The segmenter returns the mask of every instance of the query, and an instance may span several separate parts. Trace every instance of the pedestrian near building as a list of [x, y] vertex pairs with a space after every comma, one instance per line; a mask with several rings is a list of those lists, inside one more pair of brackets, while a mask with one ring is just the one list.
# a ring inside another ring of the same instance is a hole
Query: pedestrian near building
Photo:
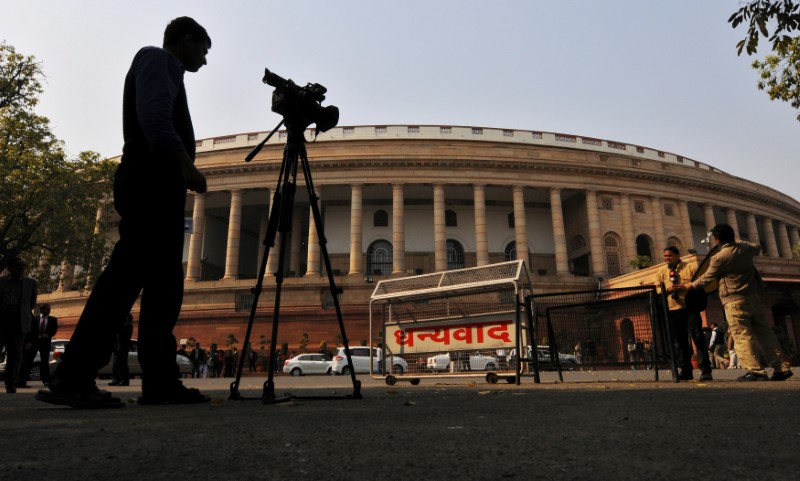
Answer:
[[727, 347], [729, 356], [729, 360], [728, 369], [739, 369], [740, 367], [738, 357], [736, 353], [735, 346], [735, 342], [733, 334], [728, 330], [726, 338]]
[[[32, 331], [33, 310], [36, 306], [37, 292], [37, 284], [35, 280], [24, 275], [26, 264], [21, 258], [15, 257], [8, 262], [8, 275], [0, 277], [0, 346], [6, 349], [6, 372], [4, 376], [5, 389], [7, 393], [16, 393], [17, 385], [20, 380], [20, 366], [22, 359], [23, 344], [26, 336]], [[26, 371], [24, 379], [28, 379]]]
[[724, 354], [726, 347], [723, 331], [719, 327], [717, 323], [711, 323], [711, 337], [709, 341], [709, 349], [713, 363], [715, 369], [726, 369], [727, 365]]
[[128, 357], [131, 345], [131, 338], [133, 334], [133, 316], [129, 313], [117, 334], [117, 340], [112, 362], [112, 381], [108, 384], [111, 386], [129, 386], [130, 375], [128, 361]]
[[37, 330], [37, 349], [40, 356], [40, 379], [44, 385], [48, 385], [51, 378], [49, 367], [49, 363], [51, 350], [51, 342], [58, 330], [58, 320], [56, 316], [50, 315], [51, 311], [51, 304], [44, 304], [40, 306], [38, 319], [35, 320], [33, 325]]
[[44, 402], [82, 408], [124, 407], [121, 399], [96, 388], [97, 369], [108, 362], [115, 347], [115, 336], [140, 294], [142, 298], [138, 334], [138, 357], [142, 370], [141, 404], [179, 404], [208, 402], [211, 398], [182, 385], [175, 356], [176, 342], [173, 331], [181, 310], [183, 295], [183, 276], [184, 212], [187, 188], [201, 194], [207, 190], [206, 179], [194, 165], [196, 145], [183, 79], [185, 72], [197, 72], [205, 63], [211, 41], [205, 29], [190, 17], [179, 17], [170, 22], [164, 31], [163, 48], [145, 47], [136, 53], [124, 82], [122, 108], [124, 146], [113, 184], [114, 206], [119, 216], [119, 237], [108, 264], [93, 289], [48, 390], [39, 391], [36, 398]]
[[665, 286], [668, 307], [668, 317], [677, 349], [678, 362], [680, 370], [678, 374], [678, 380], [688, 381], [694, 379], [692, 361], [692, 342], [695, 348], [699, 367], [701, 371], [699, 379], [703, 381], [712, 380], [711, 365], [706, 341], [702, 329], [702, 320], [699, 312], [689, 308], [686, 303], [686, 291], [681, 285], [691, 281], [697, 270], [696, 263], [681, 260], [679, 248], [673, 246], [668, 246], [662, 251], [665, 264], [656, 272], [655, 281], [657, 286]]
[[715, 244], [719, 246], [719, 251], [711, 258], [708, 270], [698, 279], [685, 285], [686, 289], [701, 288], [715, 280], [719, 280], [719, 296], [724, 308], [729, 330], [735, 337], [737, 354], [747, 373], [736, 381], [766, 381], [770, 379], [758, 355], [759, 351], [764, 354], [767, 364], [774, 369], [771, 380], [782, 381], [790, 378], [793, 374], [772, 328], [768, 325], [759, 293], [761, 280], [755, 267], [754, 258], [759, 254], [761, 249], [759, 245], [745, 241], [736, 241], [733, 229], [728, 224], [718, 224], [710, 231]]

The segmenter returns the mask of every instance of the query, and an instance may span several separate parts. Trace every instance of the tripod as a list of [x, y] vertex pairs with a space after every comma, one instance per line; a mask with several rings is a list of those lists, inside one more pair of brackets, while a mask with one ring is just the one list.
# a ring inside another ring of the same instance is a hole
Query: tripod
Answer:
[[[314, 397], [318, 399], [361, 399], [361, 383], [356, 379], [338, 297], [342, 292], [341, 288], [336, 287], [327, 250], [322, 221], [318, 203], [319, 198], [315, 193], [306, 151], [304, 133], [309, 124], [300, 119], [294, 120], [284, 118], [266, 138], [246, 157], [245, 161], [251, 161], [284, 122], [287, 130], [287, 140], [275, 192], [273, 198], [265, 237], [263, 242], [264, 252], [260, 266], [256, 285], [253, 289], [254, 298], [252, 303], [244, 345], [250, 348], [249, 342], [266, 271], [270, 249], [274, 247], [277, 234], [281, 232], [281, 240], [278, 250], [279, 255], [278, 268], [275, 274], [276, 286], [269, 359], [269, 370], [267, 380], [264, 384], [261, 399], [264, 404], [283, 402], [299, 397], [288, 395], [280, 397], [275, 396], [274, 375], [277, 368], [276, 353], [281, 295], [286, 259], [287, 236], [292, 230], [292, 212], [297, 185], [297, 170], [301, 168], [307, 189], [321, 253], [327, 276], [348, 363], [354, 391], [352, 395]], [[230, 399], [241, 400], [245, 399], [238, 391], [247, 351], [240, 356], [235, 379], [230, 386]]]

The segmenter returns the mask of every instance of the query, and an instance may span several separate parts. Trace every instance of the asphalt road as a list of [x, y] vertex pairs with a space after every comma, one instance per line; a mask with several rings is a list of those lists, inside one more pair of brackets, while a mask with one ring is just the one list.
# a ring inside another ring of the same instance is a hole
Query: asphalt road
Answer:
[[[230, 379], [188, 379], [185, 383], [213, 395], [212, 404], [187, 406], [140, 406], [135, 403], [140, 381], [134, 380], [129, 388], [109, 388], [129, 402], [124, 409], [89, 411], [47, 405], [33, 399], [35, 389], [24, 389], [15, 394], [0, 394], [0, 477], [11, 480], [235, 480], [328, 480], [389, 479], [393, 480], [600, 479], [690, 479], [781, 480], [796, 479], [800, 441], [800, 375], [786, 382], [736, 383], [731, 380], [743, 371], [715, 371], [715, 382], [672, 383], [664, 370], [658, 383], [649, 371], [566, 372], [564, 383], [556, 382], [555, 373], [544, 373], [541, 385], [526, 376], [520, 386], [503, 383], [491, 385], [479, 378], [427, 378], [415, 387], [404, 381], [391, 386], [362, 374], [362, 399], [309, 400], [297, 399], [272, 405], [260, 402], [264, 377], [243, 377], [239, 391], [248, 400], [228, 400]], [[276, 395], [290, 392], [296, 396], [346, 396], [354, 392], [349, 377], [310, 376], [301, 378], [275, 377]]]

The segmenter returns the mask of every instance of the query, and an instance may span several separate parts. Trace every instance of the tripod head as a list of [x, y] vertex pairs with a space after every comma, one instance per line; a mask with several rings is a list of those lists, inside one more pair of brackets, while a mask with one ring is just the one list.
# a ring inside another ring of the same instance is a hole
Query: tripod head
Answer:
[[336, 106], [330, 105], [322, 108], [321, 104], [325, 98], [326, 88], [318, 83], [309, 83], [304, 87], [297, 86], [291, 79], [287, 80], [265, 68], [265, 73], [262, 81], [266, 84], [275, 87], [272, 97], [272, 111], [283, 116], [288, 130], [303, 130], [312, 124], [316, 124], [316, 132], [326, 132], [337, 125], [339, 118], [339, 110]]

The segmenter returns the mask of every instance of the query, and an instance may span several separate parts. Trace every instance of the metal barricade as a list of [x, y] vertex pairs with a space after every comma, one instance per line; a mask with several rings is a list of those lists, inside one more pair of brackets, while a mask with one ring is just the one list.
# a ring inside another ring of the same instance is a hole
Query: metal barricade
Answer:
[[674, 377], [675, 369], [675, 355], [670, 333], [666, 328], [664, 307], [654, 286], [545, 294], [529, 296], [526, 300], [529, 315], [529, 327], [533, 340], [537, 342], [537, 355], [530, 354], [527, 360], [538, 382], [538, 372], [542, 367], [542, 361], [558, 371], [559, 379], [563, 382], [563, 371], [579, 370], [616, 369], [652, 370], [655, 381], [659, 376], [659, 367], [671, 368]]
[[450, 376], [464, 376], [483, 377], [490, 383], [496, 383], [500, 378], [519, 383], [520, 365], [516, 360], [516, 354], [524, 344], [524, 299], [531, 291], [530, 281], [523, 261], [512, 261], [491, 265], [381, 281], [377, 284], [370, 301], [370, 321], [371, 345], [377, 347], [378, 369], [370, 369], [373, 378], [382, 378], [391, 386], [401, 379], [417, 385], [422, 379]]

